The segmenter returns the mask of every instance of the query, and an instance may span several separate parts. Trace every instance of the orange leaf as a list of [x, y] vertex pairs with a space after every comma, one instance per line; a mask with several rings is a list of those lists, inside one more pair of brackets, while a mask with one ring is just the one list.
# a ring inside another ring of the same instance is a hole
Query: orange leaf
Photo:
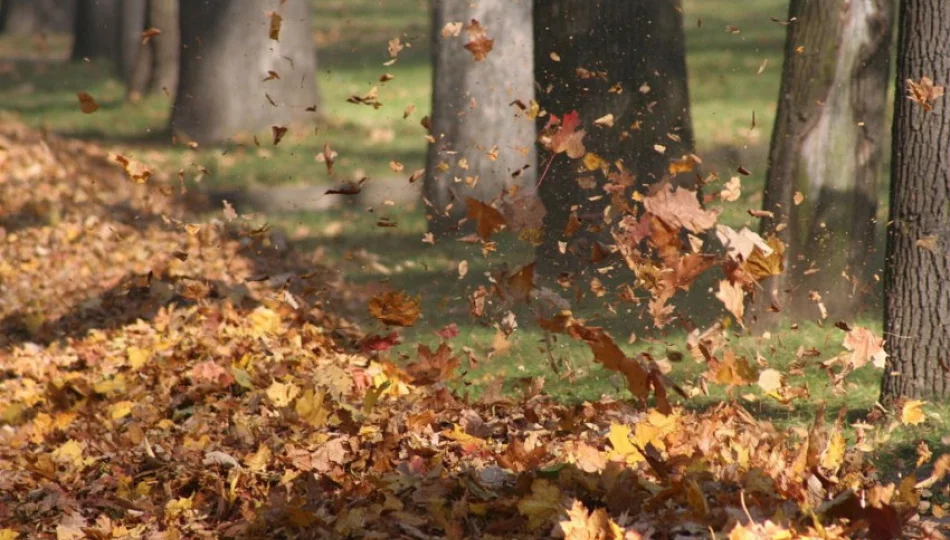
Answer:
[[395, 326], [412, 326], [420, 315], [420, 299], [409, 297], [406, 293], [399, 291], [388, 291], [371, 298], [368, 308], [371, 315], [385, 324]]
[[80, 110], [85, 114], [89, 114], [93, 113], [99, 109], [99, 106], [95, 100], [91, 95], [86, 92], [77, 92], [77, 96], [79, 100], [80, 104]]
[[465, 44], [465, 48], [471, 52], [476, 62], [484, 60], [493, 48], [494, 40], [487, 37], [486, 29], [475, 19], [471, 19], [471, 22], [465, 29], [470, 41]]

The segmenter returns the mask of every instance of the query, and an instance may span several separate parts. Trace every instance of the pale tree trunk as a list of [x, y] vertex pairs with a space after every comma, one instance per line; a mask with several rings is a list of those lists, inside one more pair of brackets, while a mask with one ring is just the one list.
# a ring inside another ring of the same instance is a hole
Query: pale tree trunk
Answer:
[[0, 4], [0, 33], [16, 35], [29, 35], [39, 33], [66, 33], [72, 30], [76, 5], [74, 0], [3, 0]]
[[[251, 133], [313, 118], [316, 113], [306, 110], [317, 105], [318, 99], [315, 77], [316, 55], [307, 0], [205, 0], [191, 0], [180, 5], [182, 41], [180, 79], [171, 121], [173, 131], [201, 143], [222, 142], [239, 133]], [[278, 42], [269, 38], [270, 11], [277, 11], [283, 18]], [[276, 72], [280, 78], [265, 81], [269, 71]]]
[[[885, 122], [890, 53], [894, 9], [892, 0], [791, 0], [789, 18], [794, 21], [788, 28], [778, 109], [771, 144], [763, 208], [775, 215], [762, 221], [763, 235], [775, 234], [787, 245], [785, 274], [765, 281], [752, 309], [760, 325], [772, 324], [780, 316], [815, 319], [821, 315], [817, 303], [809, 299], [810, 290], [819, 293], [830, 318], [853, 320], [869, 290], [869, 262], [874, 243], [878, 185], [886, 139]], [[768, 309], [775, 305], [781, 312]]]
[[145, 0], [78, 0], [74, 25], [74, 43], [71, 58], [76, 61], [87, 59], [107, 59], [113, 63], [120, 77], [125, 81], [129, 77], [144, 27], [145, 13]]
[[[641, 187], [667, 179], [669, 162], [693, 150], [693, 136], [690, 118], [683, 21], [680, 0], [629, 1], [625, 0], [535, 0], [534, 27], [536, 36], [535, 69], [539, 102], [544, 110], [559, 117], [577, 110], [587, 134], [584, 140], [587, 148], [611, 164], [620, 160]], [[609, 199], [602, 190], [605, 180], [600, 173], [579, 172], [578, 163], [561, 154], [548, 163], [549, 152], [540, 153], [540, 195], [547, 209], [542, 244], [537, 251], [538, 271], [549, 275], [582, 268], [597, 230], [603, 224], [603, 209]], [[583, 227], [569, 239], [564, 233], [573, 207]], [[592, 122], [608, 114], [614, 115], [614, 128], [595, 126]], [[579, 187], [579, 180], [585, 176], [596, 180], [598, 186], [590, 191]], [[561, 255], [558, 241], [570, 241], [568, 255]], [[538, 126], [544, 126], [549, 117], [540, 117]], [[591, 76], [580, 76], [578, 69], [586, 70]], [[589, 198], [601, 196], [592, 203]], [[666, 149], [661, 154], [656, 146]]]
[[135, 101], [148, 94], [162, 92], [173, 100], [177, 89], [180, 51], [181, 45], [178, 0], [147, 0], [145, 27], [159, 29], [162, 33], [154, 37], [144, 44], [140, 43], [137, 57], [129, 80], [128, 97], [129, 101]]
[[[535, 122], [517, 105], [528, 106], [534, 96], [531, 0], [435, 0], [433, 7], [432, 43], [434, 64], [431, 133], [436, 141], [429, 147], [424, 188], [430, 230], [440, 234], [451, 228], [465, 215], [465, 197], [489, 201], [514, 184], [532, 189], [535, 181]], [[494, 40], [493, 49], [484, 60], [476, 61], [464, 46], [470, 39], [464, 29], [459, 36], [441, 35], [446, 24], [458, 22], [468, 25], [473, 19], [486, 29], [489, 38]]]
[[894, 116], [892, 174], [885, 282], [885, 335], [888, 358], [883, 380], [882, 398], [885, 402], [901, 396], [944, 402], [950, 397], [950, 156], [947, 145], [947, 135], [950, 131], [950, 107], [945, 98], [936, 99], [934, 112], [929, 113], [919, 104], [907, 99], [907, 80], [918, 82], [924, 77], [932, 79], [935, 85], [950, 86], [950, 5], [944, 0], [902, 0], [897, 61], [897, 96]]

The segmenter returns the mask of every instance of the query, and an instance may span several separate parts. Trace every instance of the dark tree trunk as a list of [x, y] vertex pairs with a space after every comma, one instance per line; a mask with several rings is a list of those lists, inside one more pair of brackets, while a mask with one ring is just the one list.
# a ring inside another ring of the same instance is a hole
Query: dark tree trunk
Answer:
[[64, 33], [72, 31], [76, 5], [75, 0], [3, 0], [0, 4], [0, 33], [19, 35], [28, 35], [38, 33]]
[[[429, 147], [424, 188], [430, 231], [442, 234], [465, 216], [465, 197], [488, 201], [513, 184], [533, 189], [535, 178], [535, 125], [525, 112], [512, 103], [517, 100], [526, 106], [534, 97], [532, 25], [530, 0], [480, 0], [476, 1], [436, 0], [433, 6], [432, 42], [434, 62], [431, 131], [436, 142]], [[476, 61], [464, 46], [469, 40], [465, 30], [457, 37], [440, 35], [446, 23], [461, 22], [467, 24], [474, 19], [480, 22], [494, 42], [493, 49], [483, 61]], [[493, 157], [489, 155], [494, 147], [497, 151]]]
[[950, 155], [947, 150], [947, 135], [950, 131], [950, 106], [944, 97], [935, 101], [935, 112], [929, 113], [919, 104], [907, 99], [907, 81], [928, 77], [941, 86], [950, 86], [950, 41], [946, 37], [950, 31], [950, 5], [944, 0], [902, 0], [901, 5], [897, 62], [897, 96], [894, 116], [892, 174], [885, 282], [885, 335], [888, 358], [883, 380], [883, 400], [902, 396], [946, 402], [950, 395]]
[[157, 28], [161, 33], [144, 44], [139, 44], [138, 54], [130, 76], [128, 96], [132, 102], [149, 93], [162, 92], [173, 99], [177, 89], [180, 51], [181, 47], [178, 0], [147, 0], [145, 28]]
[[[778, 109], [772, 138], [763, 208], [775, 215], [762, 221], [763, 234], [774, 234], [787, 244], [785, 274], [767, 281], [754, 309], [762, 323], [772, 322], [776, 315], [767, 315], [766, 308], [775, 303], [788, 315], [798, 318], [816, 318], [818, 311], [808, 292], [819, 292], [831, 318], [853, 320], [869, 288], [868, 260], [874, 241], [877, 191], [886, 139], [884, 129], [894, 8], [892, 0], [792, 0], [788, 18], [797, 20], [787, 30], [785, 60]], [[801, 204], [795, 204], [795, 191], [805, 196]]]
[[73, 60], [94, 59], [106, 59], [113, 62], [120, 77], [127, 80], [135, 58], [144, 25], [145, 9], [145, 0], [78, 0], [74, 28], [74, 44], [72, 54]]
[[[690, 121], [683, 21], [679, 0], [630, 1], [626, 0], [534, 0], [534, 27], [536, 39], [535, 68], [539, 101], [543, 110], [559, 117], [576, 110], [587, 133], [585, 140], [587, 149], [612, 164], [621, 159], [625, 169], [635, 175], [637, 184], [643, 186], [666, 179], [669, 162], [693, 150], [693, 135]], [[549, 274], [576, 269], [590, 251], [588, 246], [593, 233], [603, 225], [603, 209], [609, 199], [602, 189], [604, 178], [600, 173], [579, 172], [578, 162], [557, 154], [549, 164], [549, 152], [540, 153], [540, 195], [547, 209], [542, 244], [538, 250], [538, 271]], [[580, 231], [568, 240], [564, 233], [573, 208], [583, 225]], [[592, 122], [608, 114], [614, 115], [614, 128], [594, 126]], [[580, 189], [581, 176], [596, 178], [597, 186], [594, 190]], [[557, 242], [569, 240], [576, 254], [561, 255]], [[547, 116], [539, 118], [539, 126], [544, 126], [548, 120]], [[596, 202], [589, 202], [593, 196], [601, 196]], [[663, 153], [658, 152], [657, 145], [666, 148]]]
[[[275, 126], [304, 121], [316, 114], [305, 110], [317, 104], [318, 98], [315, 78], [316, 54], [312, 37], [308, 0], [288, 0], [283, 4], [278, 0], [193, 0], [181, 3], [180, 10], [182, 47], [180, 78], [171, 124], [174, 131], [200, 143], [221, 142], [240, 132], [255, 132]], [[283, 21], [278, 42], [269, 38], [270, 17], [264, 12], [279, 11]], [[269, 71], [277, 72], [279, 79], [266, 80]]]

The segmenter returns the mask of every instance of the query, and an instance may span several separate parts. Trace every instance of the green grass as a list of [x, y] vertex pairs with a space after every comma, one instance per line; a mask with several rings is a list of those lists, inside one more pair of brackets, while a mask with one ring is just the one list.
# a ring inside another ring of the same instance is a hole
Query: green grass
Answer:
[[[333, 182], [364, 176], [401, 182], [424, 164], [426, 143], [419, 121], [429, 109], [431, 79], [427, 0], [334, 0], [314, 3], [314, 36], [319, 48], [319, 83], [328, 118], [311, 132], [292, 134], [275, 149], [264, 136], [260, 149], [253, 145], [190, 149], [172, 144], [165, 130], [169, 105], [166, 96], [155, 96], [136, 104], [125, 103], [123, 87], [102, 63], [61, 63], [69, 38], [53, 36], [41, 51], [35, 43], [0, 37], [0, 106], [33, 126], [93, 140], [140, 159], [169, 176], [184, 168], [187, 182], [195, 182], [199, 165], [211, 173], [201, 181], [206, 185], [235, 186]], [[320, 252], [322, 263], [338, 268], [350, 282], [371, 290], [391, 287], [422, 296], [424, 317], [416, 327], [406, 330], [397, 354], [411, 355], [416, 342], [437, 343], [434, 331], [448, 322], [458, 322], [462, 333], [453, 342], [457, 351], [468, 346], [481, 361], [458, 381], [460, 391], [477, 393], [485, 381], [501, 375], [514, 393], [523, 378], [545, 376], [546, 391], [566, 401], [591, 400], [604, 395], [625, 396], [622, 383], [594, 363], [586, 346], [560, 335], [549, 354], [570, 360], [574, 368], [571, 378], [555, 375], [549, 366], [546, 341], [527, 309], [516, 310], [519, 326], [506, 353], [487, 358], [496, 330], [472, 323], [467, 311], [467, 295], [486, 280], [485, 274], [505, 263], [515, 266], [531, 259], [531, 248], [504, 234], [499, 239], [500, 251], [486, 258], [478, 247], [445, 239], [433, 247], [421, 241], [426, 227], [419, 208], [383, 207], [370, 212], [356, 204], [322, 213], [269, 215], [265, 219], [289, 231], [298, 249]], [[734, 227], [757, 225], [744, 209], [758, 206], [780, 77], [785, 27], [770, 20], [786, 18], [786, 0], [685, 0], [685, 8], [692, 115], [699, 153], [707, 170], [727, 173], [742, 165], [754, 172], [744, 182], [743, 198], [725, 211], [723, 220]], [[843, 333], [829, 324], [774, 331], [769, 339], [738, 334], [731, 339], [733, 348], [752, 362], [759, 355], [773, 367], [786, 371], [797, 361], [804, 371], [788, 378], [792, 386], [808, 386], [811, 396], [784, 406], [762, 395], [754, 386], [727, 391], [711, 387], [710, 395], [689, 400], [687, 407], [701, 407], [725, 399], [736, 399], [784, 427], [801, 427], [812, 420], [819, 402], [827, 403], [829, 418], [846, 406], [853, 422], [875, 407], [880, 374], [867, 367], [850, 377], [845, 395], [836, 395], [820, 362], [840, 353]], [[611, 313], [589, 297], [577, 305], [577, 314], [608, 328], [630, 354], [647, 352], [658, 360], [682, 352], [686, 359], [675, 364], [672, 376], [682, 384], [694, 383], [705, 369], [685, 354], [684, 331], [650, 331], [629, 312]], [[919, 428], [900, 428], [886, 445], [885, 456], [907, 458], [917, 440], [927, 439], [935, 453], [941, 450], [947, 407], [932, 410], [942, 416]], [[698, 283], [688, 302], [675, 301], [702, 325], [722, 316], [718, 302]], [[380, 86], [381, 110], [345, 102], [348, 96], [366, 93], [372, 86]], [[339, 154], [333, 180], [315, 156], [328, 141]], [[103, 107], [94, 115], [79, 112], [75, 92], [89, 91]], [[388, 66], [387, 42], [396, 36], [407, 46], [394, 65]], [[796, 359], [797, 349], [818, 348], [820, 356]], [[381, 215], [398, 222], [396, 229], [376, 226]], [[468, 261], [468, 276], [459, 279], [458, 262]], [[406, 169], [397, 175], [390, 168], [390, 161], [402, 162]], [[384, 86], [377, 81], [383, 72], [396, 77]], [[366, 318], [360, 322], [368, 330], [384, 331]], [[864, 323], [880, 333], [880, 325], [874, 316]], [[405, 120], [402, 113], [411, 104], [416, 111]], [[625, 343], [631, 332], [639, 338], [631, 346]], [[727, 25], [739, 28], [739, 33], [728, 32]]]

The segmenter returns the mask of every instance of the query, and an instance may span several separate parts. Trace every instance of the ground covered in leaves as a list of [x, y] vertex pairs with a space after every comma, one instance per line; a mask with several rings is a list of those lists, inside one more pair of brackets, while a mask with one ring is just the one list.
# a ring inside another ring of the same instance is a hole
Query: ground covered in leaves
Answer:
[[[854, 441], [844, 438], [844, 418], [825, 424], [823, 413], [802, 433], [779, 431], [732, 402], [694, 413], [668, 403], [665, 377], [648, 364], [622, 356], [607, 334], [564, 316], [546, 323], [587, 343], [604, 367], [624, 372], [634, 394], [648, 399], [564, 405], [545, 395], [540, 384], [527, 384], [514, 396], [488, 386], [475, 401], [460, 397], [446, 384], [456, 369], [473, 360], [451, 346], [455, 331], [447, 327], [436, 350], [420, 345], [416, 356], [398, 364], [387, 356], [387, 336], [363, 336], [353, 321], [356, 313], [397, 324], [416, 317], [407, 298], [368, 295], [348, 286], [335, 272], [285, 246], [281, 235], [229, 208], [207, 219], [202, 199], [172, 182], [155, 182], [146, 167], [90, 144], [44, 135], [7, 121], [0, 136], [0, 538], [196, 538], [200, 537], [525, 538], [558, 536], [575, 539], [708, 537], [751, 538], [939, 537], [939, 512], [920, 512], [950, 466], [950, 458], [919, 454], [928, 472], [885, 483], [866, 458], [878, 428], [867, 424]], [[747, 379], [749, 366], [725, 352], [710, 361], [719, 382]], [[796, 389], [760, 376], [781, 399]], [[916, 409], [911, 403], [902, 420], [913, 423]]]

